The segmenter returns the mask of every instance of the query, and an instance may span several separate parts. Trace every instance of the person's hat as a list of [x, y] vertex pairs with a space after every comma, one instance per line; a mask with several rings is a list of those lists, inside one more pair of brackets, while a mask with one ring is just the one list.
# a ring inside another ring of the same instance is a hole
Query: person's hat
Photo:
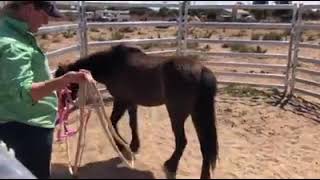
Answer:
[[34, 1], [33, 3], [35, 7], [36, 8], [43, 9], [48, 15], [52, 17], [56, 17], [58, 18], [63, 16], [59, 11], [56, 6], [54, 2], [52, 1]]
[[41, 9], [45, 11], [48, 15], [48, 16], [55, 17], [63, 17], [63, 16], [59, 11], [56, 6], [54, 1], [7, 1], [6, 6], [11, 7], [17, 7], [21, 5], [29, 4], [33, 4], [34, 6], [37, 10]]

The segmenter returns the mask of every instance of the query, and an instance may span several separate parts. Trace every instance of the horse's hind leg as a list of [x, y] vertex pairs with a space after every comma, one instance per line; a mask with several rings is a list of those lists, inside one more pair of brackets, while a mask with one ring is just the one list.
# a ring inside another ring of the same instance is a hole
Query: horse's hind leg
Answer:
[[181, 112], [181, 108], [184, 106], [177, 107], [169, 105], [167, 105], [167, 108], [171, 122], [172, 129], [175, 137], [175, 143], [176, 145], [175, 150], [170, 158], [164, 163], [164, 167], [166, 172], [167, 178], [171, 179], [175, 177], [179, 162], [185, 148], [187, 144], [187, 139], [186, 139], [184, 126], [187, 116], [188, 118], [189, 113], [185, 112]]
[[[118, 127], [117, 125], [119, 121], [127, 109], [128, 105], [125, 103], [119, 100], [115, 99], [114, 101], [113, 108], [111, 115], [111, 119], [113, 127], [114, 127], [116, 132], [123, 141], [126, 142], [120, 135], [118, 131]], [[120, 151], [121, 151], [125, 148], [123, 146], [119, 144], [120, 143], [116, 141], [116, 143]]]
[[137, 105], [130, 105], [128, 109], [129, 116], [130, 126], [132, 133], [132, 140], [130, 146], [131, 149], [134, 153], [138, 152], [138, 151], [140, 147], [140, 143], [138, 131], [137, 113]]
[[[192, 114], [192, 120], [195, 126], [196, 131], [198, 136], [199, 142], [200, 140], [201, 151], [203, 158], [202, 162], [201, 179], [210, 179], [210, 170], [211, 164], [210, 159], [208, 156], [208, 148], [207, 150], [205, 145], [206, 138], [210, 137], [209, 136], [208, 134], [207, 137], [204, 137], [200, 134], [203, 134], [203, 129], [200, 129], [200, 127], [199, 122], [207, 119], [203, 118], [201, 119], [200, 115], [199, 117], [199, 112], [195, 112], [193, 113]], [[208, 127], [210, 127], [209, 124]]]

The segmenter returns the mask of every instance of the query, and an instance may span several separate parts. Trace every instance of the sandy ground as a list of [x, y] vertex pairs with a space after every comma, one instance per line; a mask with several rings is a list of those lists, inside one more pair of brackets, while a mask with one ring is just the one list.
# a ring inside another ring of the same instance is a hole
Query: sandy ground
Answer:
[[[236, 97], [240, 94], [229, 94], [221, 89], [217, 99], [217, 121], [220, 149], [220, 159], [213, 178], [317, 178], [320, 174], [318, 166], [320, 162], [320, 141], [319, 120], [320, 109], [319, 100], [312, 98], [313, 104], [300, 99], [296, 98], [283, 108], [273, 105], [279, 98], [278, 96], [270, 97], [260, 96]], [[86, 147], [81, 167], [79, 172], [80, 178], [116, 178], [135, 179], [166, 178], [161, 168], [164, 161], [169, 158], [174, 149], [174, 141], [167, 113], [164, 106], [150, 108], [140, 107], [139, 112], [139, 128], [142, 145], [140, 152], [137, 156], [136, 169], [129, 169], [121, 166], [120, 160], [111, 147], [97, 121], [95, 115], [90, 119], [87, 136]], [[199, 178], [201, 167], [201, 156], [198, 142], [193, 125], [189, 118], [185, 127], [187, 132], [188, 144], [179, 167], [178, 178]], [[54, 146], [52, 169], [52, 178], [68, 178], [66, 151], [64, 144], [56, 142]], [[163, 29], [151, 28], [141, 28], [129, 33], [124, 33], [124, 38], [146, 38], [169, 37], [175, 36], [176, 28]], [[69, 46], [77, 42], [77, 37], [64, 38], [60, 35], [53, 34], [43, 39], [39, 39], [44, 49], [50, 51]], [[273, 64], [286, 64], [286, 60], [265, 58], [256, 59], [250, 58], [204, 57], [208, 60], [219, 62], [243, 62]], [[210, 38], [215, 39], [222, 37], [226, 39], [250, 39], [251, 33], [264, 33], [268, 31], [246, 31], [241, 34], [239, 30], [225, 30], [213, 30]], [[215, 72], [242, 72], [259, 73], [284, 74], [284, 70], [230, 67], [226, 68], [209, 66]], [[218, 77], [219, 79], [261, 83], [283, 83], [283, 80], [256, 78]], [[74, 52], [50, 60], [50, 66], [54, 69], [60, 63], [66, 63], [74, 61], [78, 57], [78, 53]], [[111, 35], [110, 29], [91, 30], [89, 36], [90, 40], [101, 38], [110, 39]], [[205, 48], [212, 52], [230, 52], [230, 49], [222, 48], [220, 44], [210, 44], [208, 49], [207, 44], [201, 44], [195, 48], [201, 50]], [[126, 113], [120, 125], [121, 134], [128, 140], [131, 138], [128, 126], [128, 118]], [[301, 56], [311, 57], [320, 60], [320, 50], [305, 49], [300, 51]], [[268, 49], [267, 53], [284, 54], [288, 51], [286, 47], [260, 46]], [[320, 36], [318, 32], [306, 32], [305, 39], [311, 35], [316, 38], [308, 43], [320, 43]], [[313, 70], [319, 71], [319, 65], [300, 63], [301, 67]], [[298, 76], [315, 81], [320, 82], [320, 77], [298, 73]], [[170, 47], [152, 47], [143, 46], [146, 51], [164, 49], [170, 49]], [[318, 92], [320, 88], [298, 84], [298, 86]], [[196, 28], [194, 32], [198, 37], [207, 32]], [[90, 53], [108, 48], [100, 47], [98, 48], [90, 48]], [[105, 110], [110, 114], [112, 106], [108, 105]]]
[[[217, 124], [219, 137], [220, 155], [214, 178], [317, 178], [320, 174], [318, 166], [320, 162], [320, 140], [319, 123], [313, 120], [319, 118], [320, 106], [316, 104], [305, 103], [302, 99], [296, 98], [283, 109], [274, 105], [280, 97], [276, 95], [269, 97], [264, 96], [246, 97], [236, 97], [221, 90], [217, 98]], [[123, 178], [127, 179], [138, 178], [146, 179], [153, 178], [166, 178], [161, 168], [164, 161], [169, 158], [174, 149], [174, 141], [167, 113], [164, 106], [149, 108], [143, 107], [139, 108], [139, 130], [142, 143], [140, 152], [136, 157], [136, 169], [131, 169], [121, 166], [121, 162], [117, 155], [110, 145], [95, 116], [90, 119], [88, 127], [86, 145], [82, 162], [79, 172], [79, 178]], [[201, 167], [201, 156], [195, 131], [190, 119], [188, 119], [185, 126], [188, 142], [186, 149], [180, 163], [177, 178], [199, 178]], [[70, 177], [67, 170], [67, 158], [64, 144], [55, 143], [53, 157], [53, 173], [52, 178], [66, 178]], [[121, 134], [130, 141], [130, 130], [128, 126], [128, 118], [127, 113], [120, 123]], [[105, 110], [110, 114], [111, 106], [107, 105]], [[73, 116], [77, 119], [77, 111]]]

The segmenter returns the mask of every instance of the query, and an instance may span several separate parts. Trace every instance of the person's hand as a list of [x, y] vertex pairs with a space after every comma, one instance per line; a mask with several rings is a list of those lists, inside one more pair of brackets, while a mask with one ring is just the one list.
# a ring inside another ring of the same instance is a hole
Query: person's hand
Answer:
[[62, 78], [66, 84], [74, 83], [78, 84], [86, 82], [95, 82], [90, 72], [86, 70], [80, 70], [79, 72], [71, 71], [65, 74]]
[[90, 71], [84, 69], [80, 69], [80, 71], [78, 72], [84, 73], [84, 74], [86, 81], [90, 82], [94, 82], [95, 84], [95, 81], [93, 77], [92, 76]]

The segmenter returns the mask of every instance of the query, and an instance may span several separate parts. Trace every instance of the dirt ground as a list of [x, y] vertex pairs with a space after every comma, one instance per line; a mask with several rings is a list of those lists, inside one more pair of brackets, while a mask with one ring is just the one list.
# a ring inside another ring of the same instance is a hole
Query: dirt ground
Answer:
[[[232, 93], [221, 88], [216, 100], [217, 106], [217, 123], [220, 147], [218, 164], [213, 177], [218, 178], [315, 178], [319, 176], [320, 172], [318, 167], [320, 162], [320, 140], [319, 123], [313, 120], [319, 119], [320, 108], [319, 104], [306, 103], [301, 98], [294, 98], [291, 103], [282, 109], [274, 104], [280, 99], [277, 94], [269, 92], [272, 96], [267, 96], [259, 93], [253, 96], [238, 97]], [[115, 178], [136, 179], [165, 178], [161, 165], [169, 158], [174, 149], [174, 139], [167, 113], [164, 106], [151, 108], [141, 107], [138, 112], [140, 138], [142, 143], [140, 152], [136, 157], [136, 169], [131, 169], [121, 166], [121, 162], [116, 153], [112, 148], [95, 116], [90, 119], [87, 133], [86, 145], [81, 166], [79, 170], [79, 178]], [[189, 117], [185, 126], [188, 144], [180, 163], [177, 178], [199, 178], [201, 167], [201, 156], [195, 131]], [[52, 178], [70, 178], [67, 168], [67, 158], [64, 144], [55, 143], [53, 157], [53, 173]], [[128, 125], [128, 115], [126, 114], [121, 121], [119, 128], [121, 133], [129, 142], [131, 133]], [[106, 111], [110, 114], [111, 104], [106, 107]], [[79, 117], [76, 111], [72, 118]]]
[[[215, 171], [214, 178], [317, 178], [320, 174], [318, 166], [320, 162], [320, 134], [319, 127], [320, 103], [318, 99], [303, 96], [307, 101], [296, 96], [284, 109], [274, 104], [280, 99], [278, 94], [267, 91], [272, 96], [267, 96], [263, 93], [239, 97], [247, 92], [234, 93], [220, 87], [217, 99], [217, 121], [220, 149], [220, 153], [218, 165]], [[92, 116], [88, 125], [87, 142], [82, 164], [79, 173], [79, 178], [118, 178], [135, 179], [166, 178], [161, 168], [164, 161], [169, 158], [174, 148], [174, 138], [170, 126], [170, 122], [164, 106], [150, 108], [140, 107], [139, 112], [139, 129], [142, 145], [136, 161], [136, 169], [130, 169], [121, 166], [120, 160], [107, 140], [99, 124], [96, 120], [96, 116]], [[201, 167], [201, 157], [199, 145], [193, 125], [189, 119], [185, 125], [188, 142], [186, 149], [180, 164], [177, 178], [199, 178]], [[216, 39], [220, 38], [229, 39], [250, 39], [252, 33], [268, 33], [264, 30], [230, 30], [216, 29], [204, 30], [196, 28], [190, 34], [199, 37], [212, 33], [209, 38]], [[66, 178], [70, 177], [67, 170], [67, 158], [64, 144], [56, 142], [54, 146], [52, 169], [52, 178]], [[174, 37], [177, 30], [173, 27], [165, 29], [146, 27], [123, 33], [124, 38], [143, 38]], [[45, 37], [39, 37], [40, 44], [46, 52], [69, 46], [77, 42], [77, 36], [66, 38], [61, 34], [52, 34]], [[204, 56], [206, 60], [210, 60], [218, 62], [244, 62], [286, 65], [286, 59], [225, 57]], [[218, 67], [208, 66], [215, 72], [235, 72], [285, 74], [284, 70], [278, 70], [267, 68], [260, 68]], [[89, 37], [91, 41], [100, 40], [107, 40], [112, 38], [112, 29], [104, 29], [89, 30]], [[218, 79], [262, 83], [283, 83], [282, 80], [259, 78], [243, 78], [218, 76]], [[53, 70], [60, 63], [72, 62], [78, 58], [78, 53], [74, 52], [59, 57], [50, 59], [50, 66]], [[192, 49], [204, 50], [212, 52], [231, 52], [230, 48], [223, 48], [221, 44], [200, 44]], [[131, 137], [127, 113], [120, 124], [121, 134], [129, 141]], [[288, 51], [287, 47], [261, 46], [262, 49], [267, 49], [267, 53], [284, 54]], [[320, 59], [320, 51], [316, 49], [304, 49], [300, 51], [300, 55]], [[174, 49], [175, 45], [164, 45], [140, 46], [146, 51], [166, 49]], [[318, 44], [320, 40], [318, 32], [305, 32], [305, 41], [310, 36], [314, 36], [308, 43]], [[318, 71], [320, 66], [300, 62], [300, 67]], [[319, 77], [298, 73], [298, 76], [315, 81], [320, 82]], [[298, 86], [318, 92], [320, 88], [298, 84]], [[107, 46], [97, 48], [90, 48], [90, 53], [108, 48]], [[107, 113], [111, 113], [112, 104], [106, 106]], [[248, 92], [256, 92], [250, 88]]]

